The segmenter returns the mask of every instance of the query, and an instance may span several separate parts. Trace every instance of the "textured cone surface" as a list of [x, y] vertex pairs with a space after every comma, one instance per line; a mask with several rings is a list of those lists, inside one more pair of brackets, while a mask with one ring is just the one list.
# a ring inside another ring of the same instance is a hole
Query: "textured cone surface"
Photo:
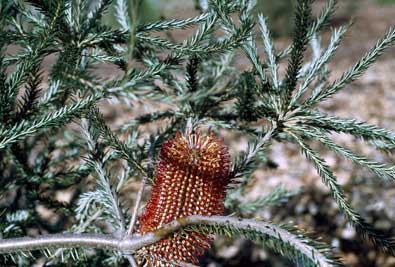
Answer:
[[[230, 161], [227, 149], [221, 142], [212, 135], [204, 136], [197, 134], [187, 134], [183, 136], [177, 133], [175, 137], [167, 141], [162, 147], [155, 182], [152, 189], [151, 197], [147, 204], [144, 214], [140, 217], [138, 232], [143, 233], [153, 231], [176, 219], [192, 215], [222, 215], [224, 210], [223, 202], [225, 195], [225, 189], [228, 182]], [[149, 267], [170, 266], [177, 266], [177, 263], [198, 263], [198, 258], [209, 246], [209, 237], [196, 233], [176, 233], [153, 245], [143, 248], [140, 252], [140, 265]]]

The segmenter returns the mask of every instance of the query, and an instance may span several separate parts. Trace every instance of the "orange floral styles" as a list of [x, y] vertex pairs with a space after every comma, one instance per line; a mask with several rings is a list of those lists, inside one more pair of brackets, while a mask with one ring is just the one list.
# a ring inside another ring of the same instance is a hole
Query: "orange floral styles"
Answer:
[[[226, 186], [229, 182], [230, 158], [227, 148], [213, 135], [204, 136], [199, 134], [189, 134], [181, 135], [177, 133], [175, 137], [164, 143], [160, 153], [160, 160], [157, 167], [155, 180], [152, 190], [151, 197], [148, 202], [145, 211], [139, 220], [138, 232], [143, 233], [153, 231], [176, 219], [192, 215], [222, 215], [224, 211], [224, 202]], [[198, 263], [198, 258], [209, 246], [210, 238], [198, 233], [175, 233], [169, 237], [141, 250], [141, 265], [149, 267], [175, 266], [179, 263]]]

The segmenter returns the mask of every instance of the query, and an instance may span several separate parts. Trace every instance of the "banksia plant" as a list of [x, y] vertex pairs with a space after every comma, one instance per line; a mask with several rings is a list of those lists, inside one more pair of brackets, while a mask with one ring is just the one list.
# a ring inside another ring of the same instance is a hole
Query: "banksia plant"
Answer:
[[[224, 211], [225, 187], [229, 183], [230, 161], [229, 154], [226, 147], [212, 135], [206, 136], [196, 133], [188, 133], [181, 135], [177, 132], [175, 137], [165, 142], [162, 147], [160, 154], [160, 160], [157, 167], [157, 172], [150, 199], [146, 206], [145, 211], [139, 220], [140, 224], [138, 232], [142, 233], [154, 231], [175, 220], [192, 215], [223, 215]], [[163, 262], [198, 263], [196, 256], [201, 256], [204, 249], [208, 248], [209, 238], [203, 234], [195, 233], [176, 233], [153, 245], [143, 248], [141, 253], [146, 262], [143, 266], [164, 266]]]
[[[364, 55], [338, 78], [332, 78], [330, 62], [349, 26], [334, 27], [326, 44], [320, 36], [335, 10], [336, 1], [328, 0], [317, 17], [313, 13], [312, 0], [296, 0], [292, 41], [284, 50], [276, 48], [265, 17], [254, 17], [254, 0], [220, 0], [198, 1], [198, 15], [185, 19], [174, 19], [145, 23], [139, 18], [142, 1], [46, 0], [15, 1], [5, 0], [0, 3], [0, 252], [0, 265], [32, 266], [36, 264], [47, 266], [183, 266], [202, 264], [207, 260], [203, 254], [221, 235], [230, 239], [249, 239], [260, 249], [273, 251], [299, 266], [342, 266], [342, 261], [330, 246], [314, 240], [297, 226], [278, 224], [258, 218], [260, 213], [274, 205], [286, 204], [290, 197], [300, 197], [303, 192], [278, 187], [268, 194], [257, 188], [258, 195], [247, 197], [257, 178], [253, 172], [271, 165], [269, 156], [271, 143], [292, 143], [312, 165], [328, 190], [339, 210], [367, 244], [389, 255], [395, 255], [395, 243], [391, 233], [379, 231], [353, 207], [352, 200], [314, 143], [343, 157], [389, 183], [395, 181], [395, 166], [358, 154], [332, 140], [332, 133], [347, 134], [359, 139], [378, 151], [395, 152], [395, 132], [369, 123], [331, 114], [320, 105], [361, 76], [395, 41], [395, 32], [392, 28]], [[241, 152], [224, 146], [220, 140], [234, 136], [248, 143]], [[113, 3], [118, 27], [110, 27], [102, 19]], [[173, 32], [188, 29], [189, 36], [180, 42], [173, 38]], [[249, 64], [242, 72], [234, 60], [244, 58]], [[46, 58], [54, 59], [53, 64], [47, 64]]]

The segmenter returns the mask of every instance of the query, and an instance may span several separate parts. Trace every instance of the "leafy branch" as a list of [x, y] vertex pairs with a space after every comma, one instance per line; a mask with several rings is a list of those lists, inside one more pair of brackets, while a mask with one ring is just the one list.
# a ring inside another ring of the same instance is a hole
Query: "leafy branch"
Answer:
[[[182, 229], [185, 231], [197, 231], [208, 234], [217, 234], [234, 237], [242, 235], [252, 240], [269, 247], [300, 263], [306, 263], [306, 266], [341, 266], [338, 262], [335, 256], [331, 255], [327, 249], [320, 244], [316, 243], [299, 233], [294, 232], [270, 223], [249, 219], [242, 219], [223, 216], [203, 216], [195, 215], [176, 220], [170, 223], [165, 225], [157, 231], [143, 234], [144, 235], [137, 234], [120, 239], [111, 235], [95, 234], [58, 234], [38, 237], [36, 238], [22, 238], [8, 239], [0, 241], [0, 253], [13, 253], [21, 251], [27, 251], [60, 248], [73, 248], [78, 247], [93, 248], [111, 250], [117, 250], [125, 252], [132, 252], [159, 241], [163, 238], [173, 233]], [[291, 252], [285, 249], [292, 248]]]

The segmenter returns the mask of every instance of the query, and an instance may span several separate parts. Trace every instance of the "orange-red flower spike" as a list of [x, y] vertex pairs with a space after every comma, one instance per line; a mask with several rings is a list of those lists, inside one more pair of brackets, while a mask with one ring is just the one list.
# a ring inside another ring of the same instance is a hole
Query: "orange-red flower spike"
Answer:
[[[139, 220], [138, 232], [143, 233], [155, 230], [176, 219], [192, 215], [222, 215], [224, 211], [224, 200], [226, 187], [229, 182], [230, 158], [227, 148], [213, 135], [204, 136], [199, 134], [189, 134], [181, 135], [177, 132], [175, 137], [164, 143], [161, 150], [159, 163], [156, 172], [156, 178], [152, 190], [151, 197], [148, 202], [145, 211]], [[140, 265], [148, 267], [177, 266], [175, 263], [198, 263], [198, 258], [209, 246], [209, 237], [196, 233], [176, 233], [157, 243], [142, 249], [140, 253]]]

